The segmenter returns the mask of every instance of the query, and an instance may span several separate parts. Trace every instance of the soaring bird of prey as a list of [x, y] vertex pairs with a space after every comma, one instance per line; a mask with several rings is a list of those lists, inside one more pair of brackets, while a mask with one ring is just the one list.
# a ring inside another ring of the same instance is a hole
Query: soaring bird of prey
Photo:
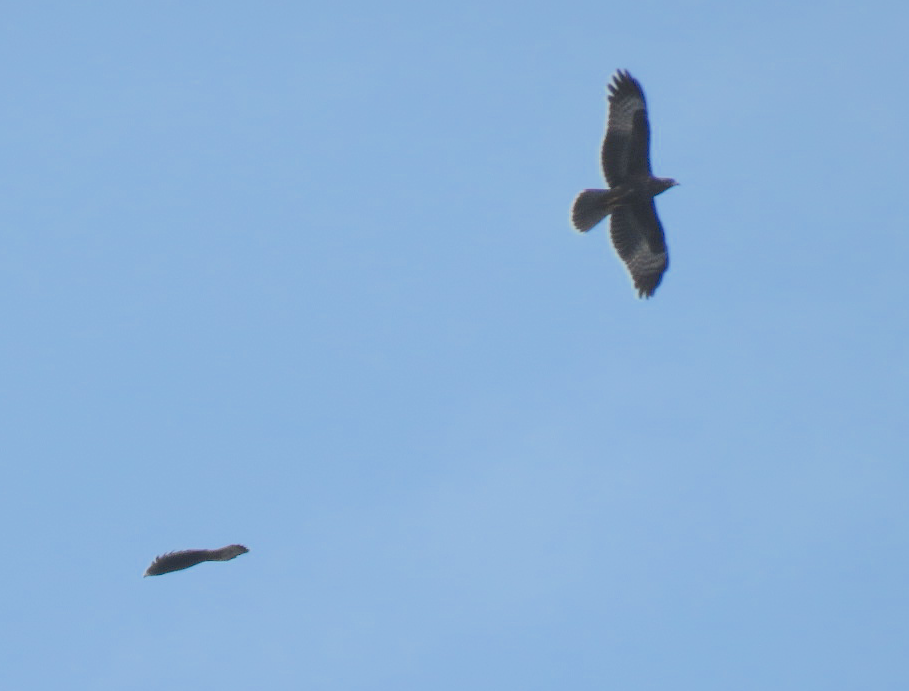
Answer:
[[206, 561], [227, 561], [250, 551], [244, 546], [236, 544], [213, 550], [187, 550], [167, 553], [157, 557], [147, 569], [144, 576], [156, 576], [188, 568]]
[[614, 247], [627, 266], [640, 297], [652, 297], [669, 263], [663, 230], [655, 209], [653, 197], [678, 184], [674, 179], [653, 177], [649, 157], [650, 130], [644, 94], [640, 84], [627, 70], [618, 70], [609, 86], [609, 108], [606, 132], [601, 153], [602, 168], [609, 189], [586, 189], [575, 198], [571, 212], [571, 222], [578, 231], [587, 232], [607, 216], [611, 215], [610, 234]]

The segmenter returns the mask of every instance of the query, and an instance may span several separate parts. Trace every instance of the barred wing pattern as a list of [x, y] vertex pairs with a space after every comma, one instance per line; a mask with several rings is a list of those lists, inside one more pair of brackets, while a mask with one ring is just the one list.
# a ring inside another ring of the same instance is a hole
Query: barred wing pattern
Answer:
[[644, 94], [639, 82], [626, 71], [619, 70], [609, 86], [609, 112], [606, 132], [601, 151], [601, 160], [605, 179], [610, 187], [616, 187], [626, 182], [630, 175], [651, 175], [649, 156], [649, 125]]
[[668, 257], [661, 224], [656, 214], [655, 207], [651, 199], [650, 203], [631, 206], [619, 207], [612, 215], [610, 226], [610, 233], [613, 244], [617, 252], [626, 265], [640, 297], [651, 297], [659, 285], [668, 266]]
[[609, 86], [609, 105], [606, 131], [601, 150], [602, 168], [609, 190], [586, 189], [582, 191], [573, 202], [570, 217], [572, 225], [581, 232], [586, 232], [611, 215], [610, 234], [614, 247], [630, 273], [639, 297], [652, 297], [668, 266], [668, 256], [663, 229], [652, 198], [678, 183], [672, 179], [652, 176], [650, 159], [650, 128], [645, 98], [640, 83], [626, 70], [618, 70]]
[[235, 544], [214, 550], [188, 550], [171, 552], [158, 556], [147, 569], [144, 576], [155, 576], [189, 568], [205, 561], [228, 561], [249, 551], [244, 545]]

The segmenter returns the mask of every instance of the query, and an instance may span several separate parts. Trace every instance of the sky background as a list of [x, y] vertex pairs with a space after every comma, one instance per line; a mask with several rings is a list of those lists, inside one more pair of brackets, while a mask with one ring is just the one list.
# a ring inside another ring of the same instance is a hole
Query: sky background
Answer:
[[[378, 3], [222, 2], [6, 3], [0, 33], [0, 313], [0, 525], [0, 687], [11, 691], [201, 689], [460, 691], [904, 690], [909, 687], [909, 473], [906, 161], [909, 156], [909, 12], [903, 2], [389, 2]], [[650, 107], [654, 171], [682, 183], [658, 199], [672, 264], [653, 300], [641, 301], [600, 227], [584, 237], [568, 228], [569, 204], [580, 189], [599, 186], [606, 83], [618, 67], [642, 81]], [[252, 550], [236, 560], [145, 580], [141, 575], [157, 553], [236, 543]]]

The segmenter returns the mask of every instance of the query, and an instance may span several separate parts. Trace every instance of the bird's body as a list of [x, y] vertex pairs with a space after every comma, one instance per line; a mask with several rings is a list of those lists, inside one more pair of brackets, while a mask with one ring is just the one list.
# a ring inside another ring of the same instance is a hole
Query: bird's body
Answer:
[[649, 124], [643, 91], [638, 81], [626, 71], [619, 70], [609, 86], [609, 110], [606, 133], [601, 152], [602, 169], [609, 189], [586, 189], [577, 196], [572, 206], [571, 222], [580, 232], [586, 232], [610, 215], [610, 235], [617, 252], [628, 268], [640, 297], [651, 297], [669, 264], [663, 230], [653, 202], [655, 196], [677, 184], [673, 179], [652, 176], [649, 155]]
[[157, 556], [143, 576], [156, 576], [192, 567], [205, 561], [228, 561], [249, 551], [245, 546], [236, 544], [213, 550], [188, 550], [172, 552]]

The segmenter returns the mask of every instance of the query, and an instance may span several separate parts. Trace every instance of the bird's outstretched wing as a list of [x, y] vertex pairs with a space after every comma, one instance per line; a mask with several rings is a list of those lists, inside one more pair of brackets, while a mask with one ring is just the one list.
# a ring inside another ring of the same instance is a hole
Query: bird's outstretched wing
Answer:
[[601, 152], [601, 158], [604, 175], [609, 187], [615, 187], [625, 182], [629, 175], [642, 174], [651, 175], [649, 156], [649, 125], [644, 94], [639, 82], [629, 74], [627, 70], [620, 70], [613, 76], [613, 82], [609, 84], [609, 110], [606, 133]]
[[234, 558], [249, 551], [244, 545], [230, 545], [216, 550], [188, 550], [172, 552], [158, 556], [147, 569], [144, 576], [155, 576], [189, 568], [205, 561], [226, 561]]
[[668, 266], [668, 256], [662, 227], [652, 200], [645, 202], [619, 207], [611, 214], [610, 233], [613, 244], [620, 257], [626, 265], [640, 296], [649, 298], [654, 294]]

